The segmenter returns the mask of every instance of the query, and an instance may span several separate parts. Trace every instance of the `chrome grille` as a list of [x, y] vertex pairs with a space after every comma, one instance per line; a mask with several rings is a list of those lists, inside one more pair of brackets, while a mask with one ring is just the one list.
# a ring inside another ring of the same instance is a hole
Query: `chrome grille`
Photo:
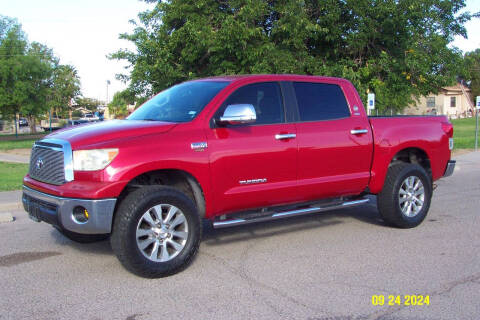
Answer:
[[32, 149], [30, 161], [30, 168], [29, 173], [30, 177], [36, 180], [51, 184], [58, 185], [64, 184], [66, 182], [65, 175], [63, 145], [40, 141], [35, 143]]

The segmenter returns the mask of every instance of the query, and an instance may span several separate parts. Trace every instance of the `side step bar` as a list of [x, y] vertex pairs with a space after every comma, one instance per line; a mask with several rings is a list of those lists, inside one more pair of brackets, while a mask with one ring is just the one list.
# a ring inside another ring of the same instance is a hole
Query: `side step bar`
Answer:
[[370, 199], [360, 199], [358, 200], [350, 201], [339, 204], [322, 207], [318, 206], [288, 211], [276, 212], [265, 216], [257, 217], [249, 219], [248, 218], [242, 219], [219, 220], [213, 222], [213, 227], [217, 229], [222, 228], [253, 223], [279, 219], [283, 218], [303, 215], [311, 213], [321, 212], [344, 208], [351, 207], [367, 203]]

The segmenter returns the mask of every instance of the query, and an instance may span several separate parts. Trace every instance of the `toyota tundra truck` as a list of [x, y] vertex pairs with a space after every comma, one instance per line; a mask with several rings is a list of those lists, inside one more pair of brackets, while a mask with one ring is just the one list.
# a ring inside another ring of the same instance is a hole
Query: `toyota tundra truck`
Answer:
[[430, 207], [434, 181], [453, 173], [455, 162], [451, 158], [453, 127], [445, 116], [422, 116], [368, 117], [358, 93], [349, 81], [339, 78], [293, 75], [246, 75], [215, 77], [184, 82], [161, 92], [142, 105], [126, 119], [84, 125], [55, 132], [33, 144], [29, 172], [23, 179], [23, 204], [31, 219], [49, 223], [65, 236], [77, 242], [91, 242], [109, 238], [113, 251], [126, 269], [142, 277], [162, 277], [178, 272], [190, 264], [198, 250], [201, 239], [203, 220], [210, 220], [215, 229], [361, 205], [376, 195], [378, 211], [386, 224], [400, 228], [413, 228], [424, 220]]

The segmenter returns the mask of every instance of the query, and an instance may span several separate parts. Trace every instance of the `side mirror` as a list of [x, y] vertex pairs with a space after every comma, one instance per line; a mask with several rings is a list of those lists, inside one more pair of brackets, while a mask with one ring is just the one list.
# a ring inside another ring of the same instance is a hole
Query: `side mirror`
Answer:
[[229, 124], [233, 125], [254, 123], [256, 120], [256, 112], [254, 106], [250, 104], [234, 104], [232, 105], [228, 105], [224, 112], [223, 116], [220, 117], [219, 122], [222, 124]]

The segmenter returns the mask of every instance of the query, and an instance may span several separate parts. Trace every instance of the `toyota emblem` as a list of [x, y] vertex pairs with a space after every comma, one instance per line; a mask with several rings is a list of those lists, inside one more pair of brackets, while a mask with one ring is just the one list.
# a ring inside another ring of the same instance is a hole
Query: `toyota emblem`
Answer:
[[35, 165], [37, 169], [38, 170], [39, 170], [43, 167], [44, 163], [42, 158], [38, 158]]

